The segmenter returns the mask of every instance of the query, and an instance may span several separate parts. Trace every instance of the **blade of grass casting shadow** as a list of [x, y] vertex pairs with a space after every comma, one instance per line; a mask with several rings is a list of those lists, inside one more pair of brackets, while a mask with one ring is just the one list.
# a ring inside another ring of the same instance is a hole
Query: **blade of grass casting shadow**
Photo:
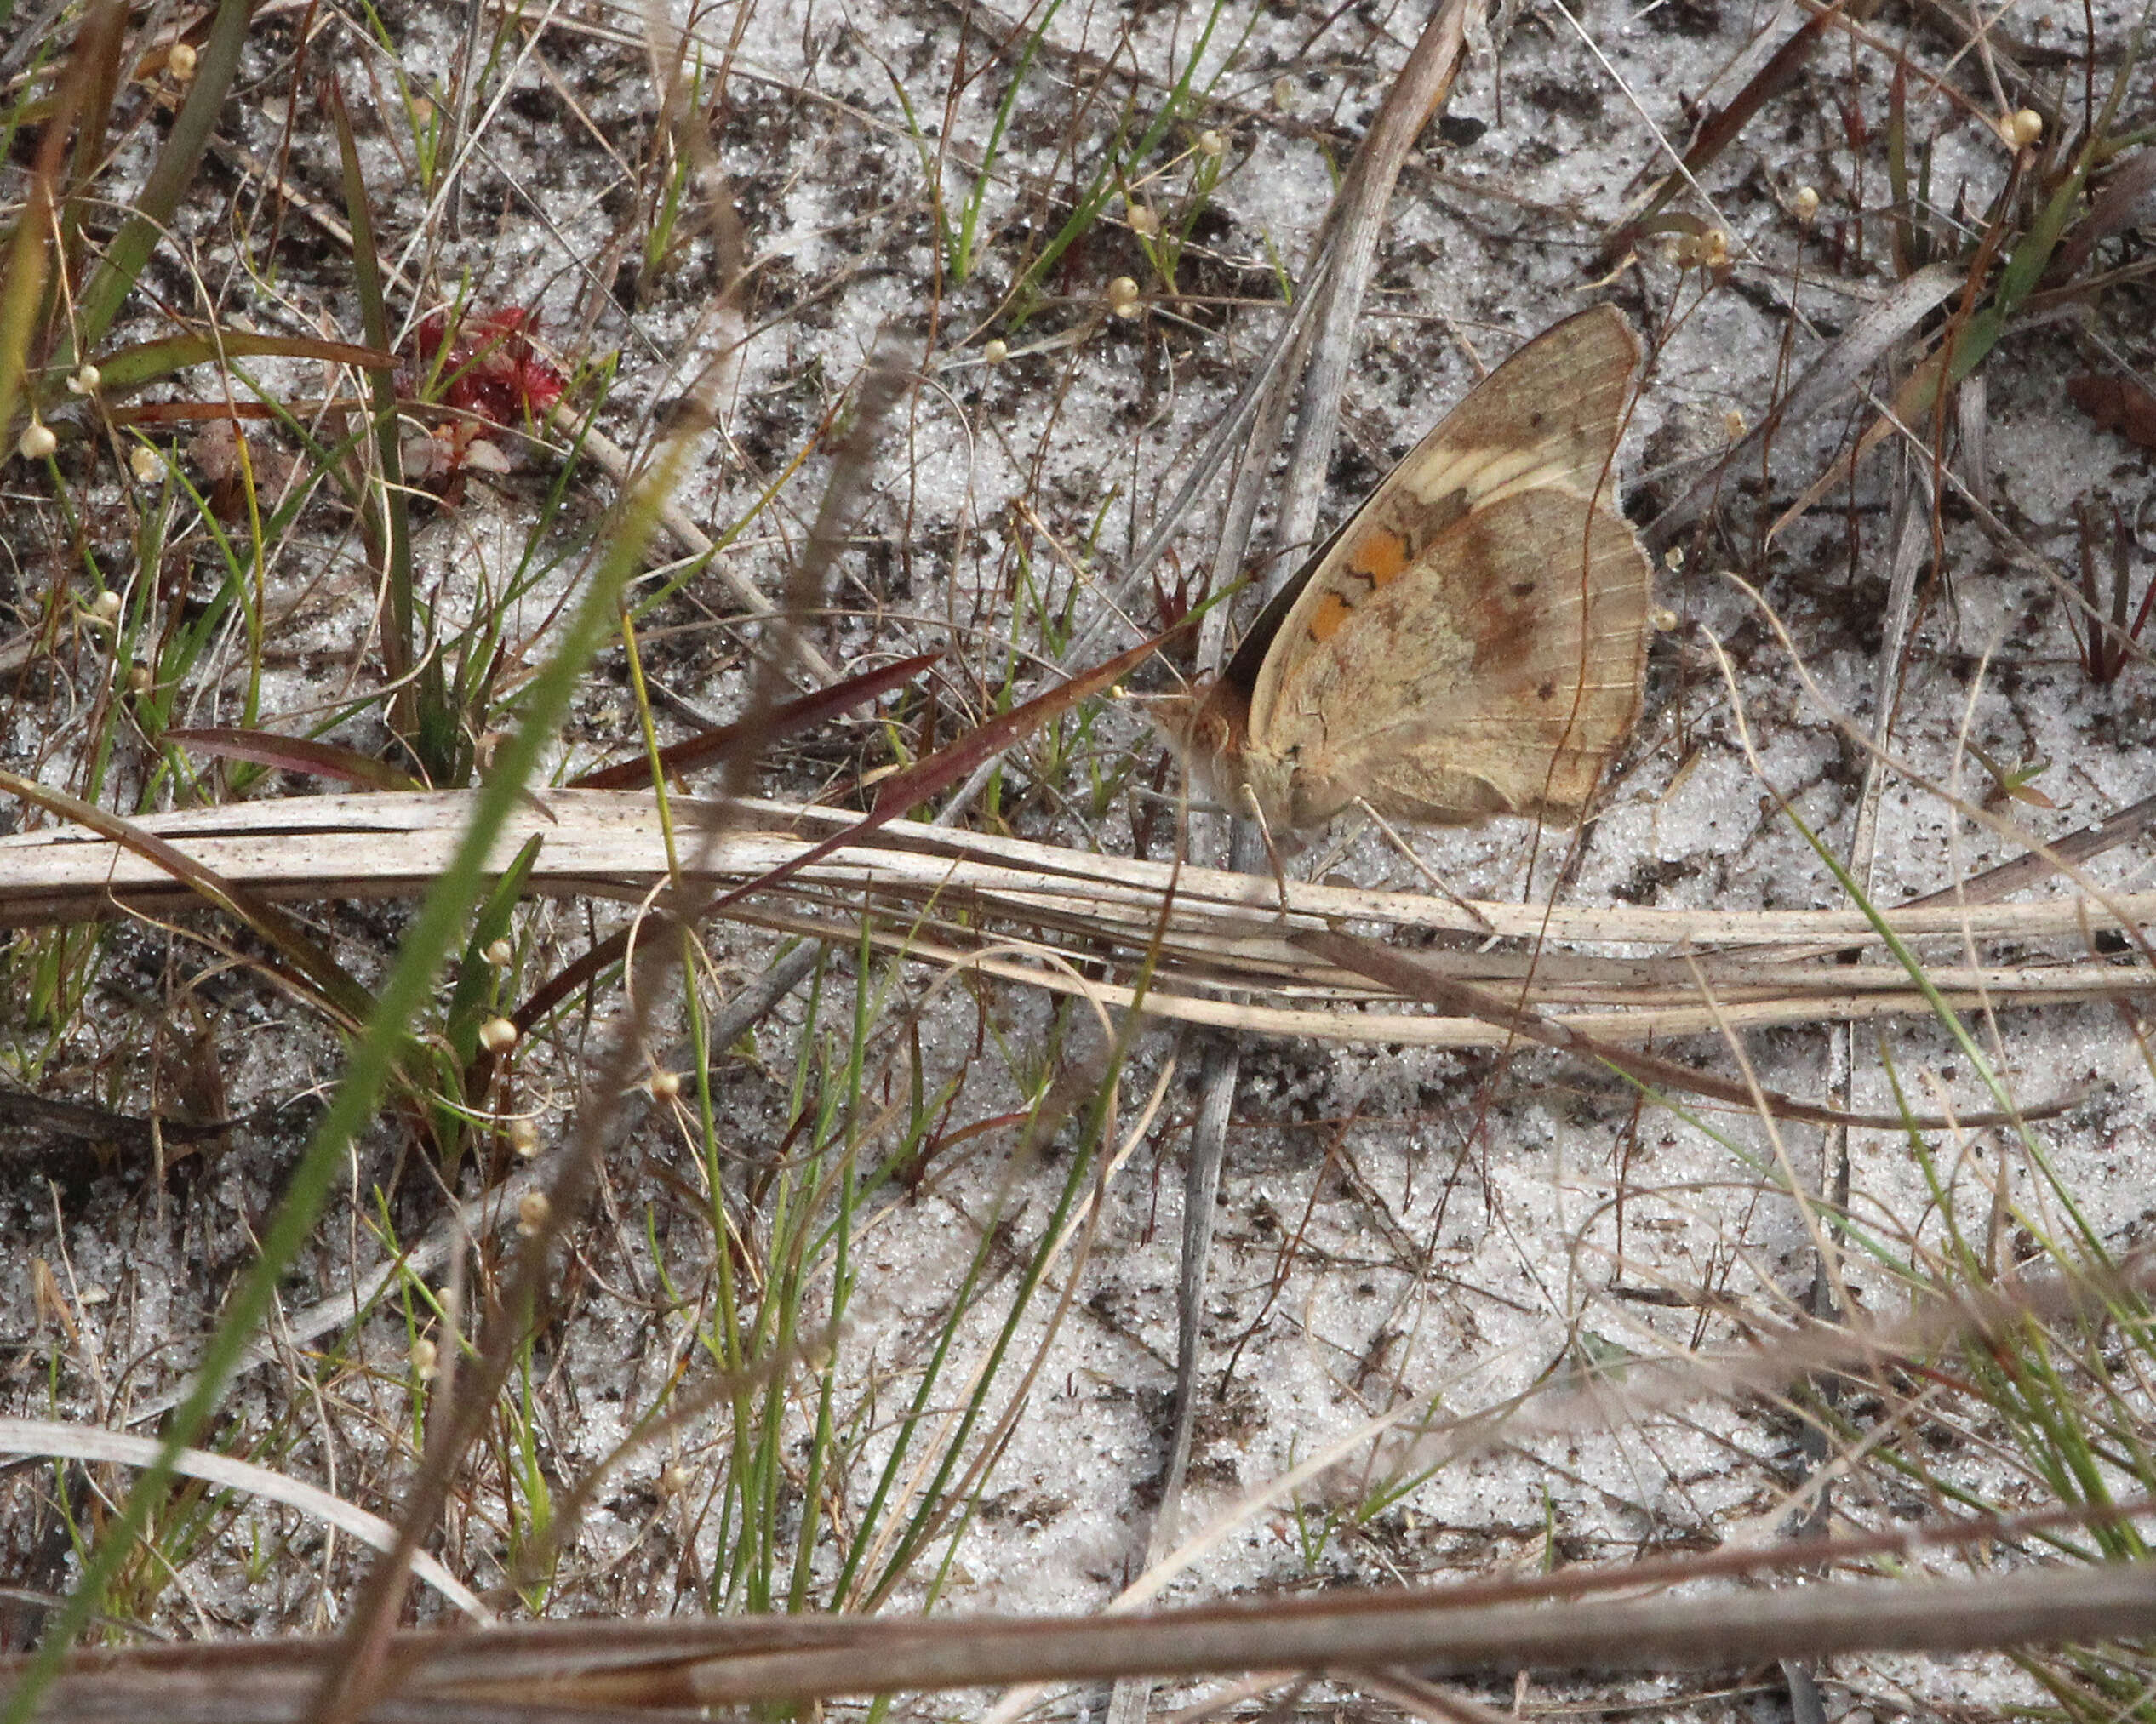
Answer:
[[1735, 445], [1714, 457], [1713, 465], [1641, 532], [1644, 541], [1657, 554], [1667, 550], [1681, 531], [1704, 513], [1715, 500], [1726, 474], [1755, 465], [1775, 438], [1801, 425], [1846, 391], [1931, 311], [1965, 285], [1965, 273], [1948, 265], [1936, 263], [1909, 277], [1859, 316], [1811, 363], [1782, 401]]

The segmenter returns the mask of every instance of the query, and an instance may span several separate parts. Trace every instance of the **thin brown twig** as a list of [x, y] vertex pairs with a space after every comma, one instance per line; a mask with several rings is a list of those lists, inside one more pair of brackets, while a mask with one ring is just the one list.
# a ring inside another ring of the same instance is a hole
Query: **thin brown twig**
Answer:
[[[1593, 1594], [1832, 1570], [1926, 1550], [1948, 1550], [2015, 1538], [2040, 1525], [2090, 1524], [2152, 1511], [2147, 1500], [2029, 1516], [1975, 1517], [1953, 1527], [1809, 1541], [1554, 1575], [1231, 1604], [1123, 1618], [714, 1618], [660, 1623], [541, 1624], [483, 1632], [397, 1636], [397, 1663], [411, 1677], [397, 1716], [454, 1719], [480, 1694], [507, 1697], [522, 1716], [626, 1720], [646, 1710], [984, 1686], [1023, 1681], [1097, 1680], [1143, 1670], [1159, 1676], [1238, 1673], [1253, 1670], [1415, 1669], [1424, 1678], [1520, 1670], [1656, 1671], [1740, 1667], [1761, 1659], [1885, 1650], [1945, 1651], [2130, 1637], [2156, 1632], [2156, 1573], [2148, 1564], [2092, 1564], [1993, 1575], [1967, 1582], [1830, 1583], [1755, 1590], [1726, 1585], [1701, 1596], [1594, 1600]], [[44, 1715], [55, 1724], [134, 1724], [153, 1692], [166, 1724], [229, 1724], [237, 1716], [272, 1724], [302, 1716], [298, 1706], [332, 1643], [323, 1639], [77, 1653], [49, 1692]], [[529, 1709], [543, 1694], [557, 1713]]]

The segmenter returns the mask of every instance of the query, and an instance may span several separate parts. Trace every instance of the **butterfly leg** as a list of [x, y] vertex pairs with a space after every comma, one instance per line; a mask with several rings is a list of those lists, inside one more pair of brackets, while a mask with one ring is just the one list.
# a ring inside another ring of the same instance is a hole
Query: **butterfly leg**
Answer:
[[1364, 798], [1356, 797], [1355, 804], [1391, 841], [1396, 848], [1424, 878], [1435, 889], [1486, 933], [1495, 936], [1498, 931], [1473, 903], [1461, 896], [1412, 849], [1393, 826]]
[[1242, 787], [1242, 796], [1248, 816], [1252, 819], [1264, 846], [1272, 868], [1278, 896], [1280, 919], [1284, 923], [1290, 919], [1290, 911], [1282, 853], [1276, 842], [1259, 798], [1254, 789], [1246, 783]]

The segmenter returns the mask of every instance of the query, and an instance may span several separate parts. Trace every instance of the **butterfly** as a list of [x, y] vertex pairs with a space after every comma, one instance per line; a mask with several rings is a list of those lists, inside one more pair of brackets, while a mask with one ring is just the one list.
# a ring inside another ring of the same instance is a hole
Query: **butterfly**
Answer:
[[1433, 824], [1472, 824], [1501, 813], [1576, 823], [1641, 709], [1646, 644], [1650, 632], [1651, 562], [1617, 505], [1613, 469], [1641, 346], [1621, 312], [1605, 305], [1571, 316], [1528, 343], [1480, 384], [1427, 436], [1261, 614], [1219, 677], [1187, 694], [1161, 697], [1147, 712], [1215, 797], [1242, 813], [1254, 807], [1271, 830], [1318, 825], [1359, 799], [1387, 818]]

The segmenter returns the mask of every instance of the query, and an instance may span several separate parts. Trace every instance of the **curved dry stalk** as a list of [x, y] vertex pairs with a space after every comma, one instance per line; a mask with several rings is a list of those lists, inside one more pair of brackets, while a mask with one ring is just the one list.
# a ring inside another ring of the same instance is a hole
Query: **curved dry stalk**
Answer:
[[[1304, 300], [1315, 309], [1298, 420], [1273, 526], [1274, 552], [1261, 586], [1268, 602], [1281, 591], [1312, 542], [1338, 427], [1340, 402], [1359, 331], [1361, 309], [1400, 171], [1410, 148], [1447, 98], [1464, 59], [1467, 35], [1484, 14], [1483, 0], [1447, 0], [1435, 9], [1361, 145], [1328, 217]], [[1239, 1049], [1217, 1040], [1205, 1049], [1186, 1171], [1175, 1395], [1163, 1493], [1144, 1550], [1147, 1567], [1166, 1556], [1178, 1538], [1183, 1489], [1195, 1428], [1202, 1312], [1229, 1120], [1239, 1074]], [[1254, 379], [1256, 433], [1243, 451], [1213, 567], [1214, 579], [1223, 584], [1237, 574], [1284, 419], [1292, 365]], [[1227, 861], [1233, 870], [1256, 875], [1263, 864], [1262, 838], [1248, 822], [1238, 820], [1229, 834]], [[1108, 1710], [1109, 1724], [1135, 1724], [1146, 1715], [1150, 1686], [1136, 1680], [1118, 1685]], [[1224, 644], [1224, 615], [1207, 618], [1204, 662], [1216, 669]], [[1286, 361], [1300, 355], [1304, 337], [1291, 314], [1277, 352]]]
[[1656, 551], [1667, 551], [1680, 534], [1711, 508], [1727, 477], [1757, 466], [1764, 451], [1848, 392], [1932, 311], [1965, 284], [1965, 271], [1947, 264], [1934, 264], [1902, 280], [1870, 305], [1810, 362], [1795, 385], [1740, 441], [1713, 456], [1707, 469], [1643, 530], [1643, 538]]
[[[271, 1469], [214, 1451], [190, 1447], [182, 1450], [174, 1461], [174, 1471], [251, 1499], [283, 1504], [379, 1551], [392, 1548], [396, 1529], [383, 1519], [321, 1488]], [[154, 1462], [162, 1446], [155, 1440], [77, 1423], [0, 1418], [0, 1454], [73, 1460], [78, 1463], [143, 1467]], [[493, 1624], [495, 1614], [435, 1556], [422, 1550], [413, 1557], [414, 1573], [477, 1623]]]
[[[1877, 942], [1860, 911], [1739, 911], [1452, 901], [1433, 895], [1288, 882], [1284, 922], [1276, 884], [1241, 873], [1107, 857], [1048, 844], [898, 823], [803, 865], [782, 890], [755, 894], [734, 907], [735, 919], [826, 941], [856, 942], [864, 893], [894, 916], [871, 936], [882, 949], [1146, 1011], [1163, 1019], [1274, 1035], [1442, 1047], [1501, 1046], [1508, 1032], [1474, 1019], [1372, 1010], [1406, 996], [1304, 950], [1299, 938], [1352, 922], [1379, 939], [1438, 938], [1418, 961], [1458, 982], [1524, 985], [1521, 1006], [1553, 1011], [1584, 1036], [1621, 1042], [1776, 1025], [1921, 1013], [1930, 1009], [1899, 963], [1839, 961]], [[215, 877], [264, 900], [416, 895], [454, 850], [471, 798], [456, 793], [328, 796], [144, 818], [140, 829]], [[2095, 934], [2156, 922], [2156, 893], [2067, 894], [2026, 903], [1982, 903], [1981, 877], [1964, 892], [1889, 911], [1886, 921], [1905, 939], [1956, 942], [1926, 972], [1953, 1003], [2036, 1003], [2117, 997], [2147, 989], [2147, 972], [2090, 951]], [[534, 836], [542, 842], [528, 890], [640, 904], [669, 879], [665, 833], [655, 798], [638, 792], [556, 791], [512, 819], [501, 839], [503, 864]], [[63, 828], [0, 839], [0, 923], [26, 926], [186, 907], [200, 902], [147, 851]], [[690, 883], [721, 887], [760, 879], [857, 823], [850, 813], [769, 802], [718, 802], [672, 800], [676, 831], [731, 820], [689, 871]], [[1961, 956], [1960, 944], [2047, 939], [2071, 947], [2050, 957], [1976, 964]], [[1140, 1002], [1129, 984], [1159, 923], [1164, 927], [1156, 981]], [[1099, 963], [1104, 946], [1125, 956], [1122, 974], [1083, 981], [1069, 966]], [[2027, 885], [2027, 870], [2010, 862], [2005, 877]]]
[[[1136, 1673], [1181, 1677], [1262, 1669], [1318, 1670], [1353, 1680], [1360, 1670], [1410, 1665], [1425, 1676], [1550, 1670], [1650, 1672], [1740, 1667], [1765, 1659], [1887, 1651], [1955, 1651], [2144, 1636], [2156, 1630], [2156, 1569], [2130, 1562], [2026, 1571], [1960, 1582], [1833, 1583], [1615, 1601], [1580, 1597], [1585, 1590], [1669, 1584], [1714, 1569], [1770, 1571], [1832, 1559], [1863, 1541], [1810, 1541], [1733, 1563], [1641, 1564], [1619, 1573], [1200, 1607], [1138, 1617], [866, 1618], [816, 1615], [537, 1625], [476, 1634], [404, 1633], [391, 1644], [407, 1681], [396, 1715], [436, 1720], [543, 1715], [563, 1720], [631, 1719], [659, 1709], [979, 1687], [1016, 1681], [1099, 1680]], [[44, 1716], [56, 1724], [134, 1723], [147, 1703], [169, 1724], [297, 1720], [328, 1643], [309, 1639], [77, 1655], [47, 1693]]]

